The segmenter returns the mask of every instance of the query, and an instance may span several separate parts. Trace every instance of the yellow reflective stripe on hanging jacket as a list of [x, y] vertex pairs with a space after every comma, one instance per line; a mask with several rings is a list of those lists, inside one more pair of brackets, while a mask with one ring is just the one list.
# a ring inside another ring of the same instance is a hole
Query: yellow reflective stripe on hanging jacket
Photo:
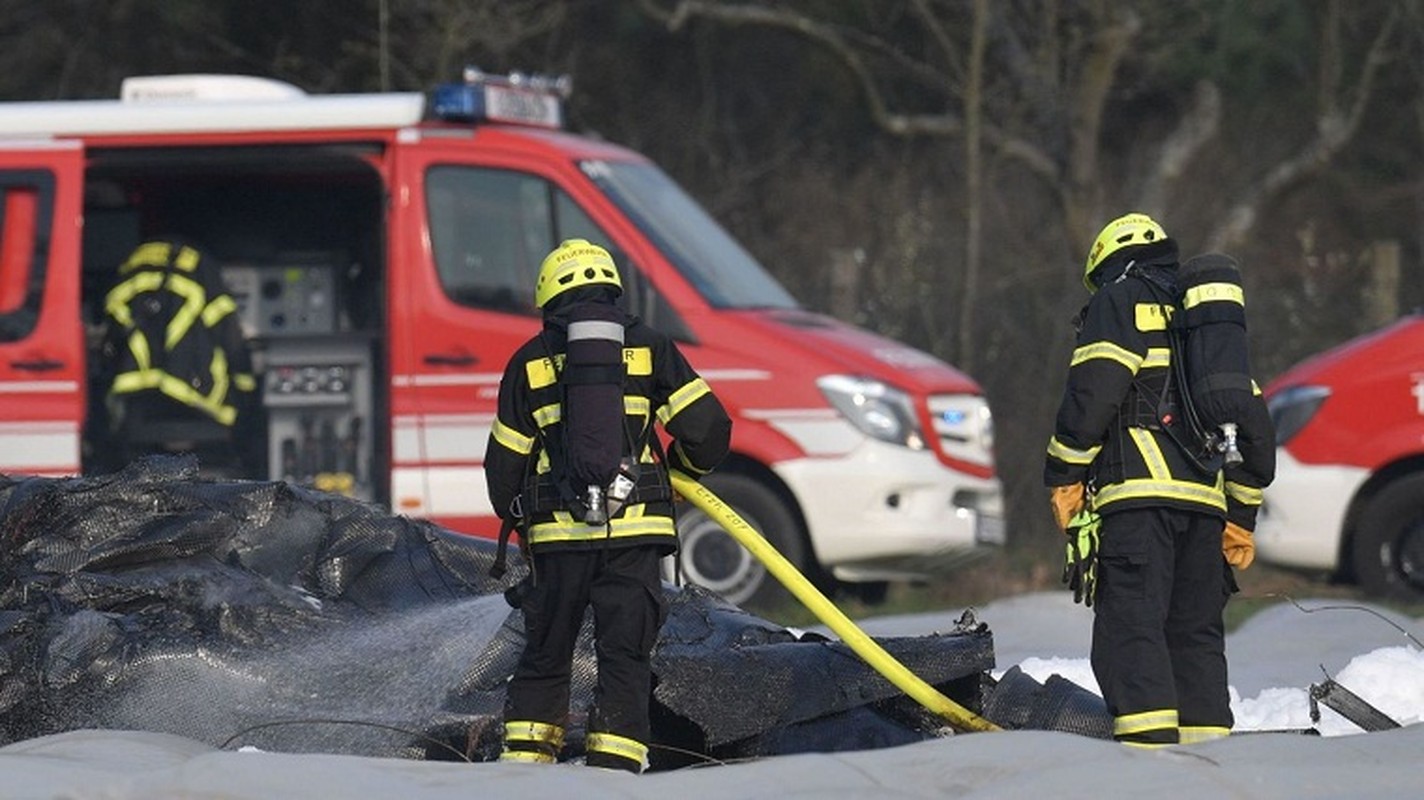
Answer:
[[119, 270], [121, 275], [139, 269], [148, 267], [155, 268], [165, 268], [168, 263], [172, 245], [167, 242], [148, 242], [139, 246], [121, 266]]
[[165, 350], [171, 350], [185, 337], [192, 326], [198, 319], [207, 303], [206, 293], [202, 286], [190, 278], [180, 275], [174, 274], [169, 276], [167, 287], [172, 293], [182, 299], [182, 305], [173, 316], [165, 330]]
[[230, 295], [222, 295], [211, 300], [203, 310], [201, 317], [204, 325], [210, 328], [215, 326], [224, 318], [238, 309], [235, 301]]
[[134, 326], [132, 314], [129, 306], [133, 298], [139, 294], [158, 290], [164, 283], [164, 273], [151, 271], [138, 274], [111, 289], [105, 298], [105, 311], [126, 328]]

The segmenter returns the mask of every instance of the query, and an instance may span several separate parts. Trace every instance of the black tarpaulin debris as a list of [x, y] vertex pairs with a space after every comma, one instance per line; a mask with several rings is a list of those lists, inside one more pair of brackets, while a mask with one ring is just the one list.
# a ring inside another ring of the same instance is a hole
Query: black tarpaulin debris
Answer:
[[1318, 684], [1312, 684], [1309, 689], [1311, 721], [1318, 723], [1320, 717], [1317, 703], [1323, 704], [1340, 714], [1365, 731], [1372, 732], [1381, 731], [1401, 727], [1399, 723], [1328, 676], [1326, 680]]
[[[516, 553], [503, 582], [487, 577], [495, 546], [353, 500], [279, 483], [201, 480], [192, 459], [153, 456], [112, 475], [64, 479], [0, 479], [0, 744], [78, 728], [132, 729], [178, 734], [217, 746], [252, 745], [266, 750], [425, 758], [490, 758], [496, 755], [504, 686], [522, 647], [522, 622], [501, 594], [526, 572]], [[942, 722], [931, 717], [838, 643], [799, 635], [694, 588], [669, 587], [670, 615], [654, 654], [653, 768], [729, 758], [887, 746], [943, 735]], [[983, 625], [971, 632], [884, 640], [883, 645], [910, 669], [969, 709], [982, 709], [993, 661], [992, 637]], [[575, 655], [568, 757], [578, 757], [596, 669], [588, 625]]]

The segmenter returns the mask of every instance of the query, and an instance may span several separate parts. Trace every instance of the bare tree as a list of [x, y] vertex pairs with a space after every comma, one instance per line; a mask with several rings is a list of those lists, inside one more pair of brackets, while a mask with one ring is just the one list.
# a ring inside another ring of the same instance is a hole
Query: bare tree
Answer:
[[[733, 0], [638, 0], [641, 10], [673, 32], [683, 32], [699, 21], [719, 26], [752, 26], [789, 33], [834, 58], [856, 87], [869, 120], [892, 138], [952, 141], [963, 158], [963, 208], [953, 213], [964, 237], [952, 361], [983, 366], [974, 372], [990, 390], [1013, 399], [995, 407], [1010, 423], [1000, 426], [999, 452], [1012, 504], [1033, 502], [1047, 421], [1057, 400], [1050, 374], [1024, 375], [1023, 364], [1054, 362], [1064, 331], [1054, 326], [1063, 307], [1081, 294], [1080, 274], [1061, 268], [1065, 261], [1078, 262], [1103, 220], [1133, 207], [1176, 220], [1178, 191], [1209, 147], [1220, 147], [1227, 102], [1221, 87], [1204, 73], [1177, 103], [1129, 103], [1142, 89], [1143, 64], [1182, 32], [1154, 25], [1174, 10], [1151, 4], [1080, 0], [980, 3], [975, 0], [905, 0], [889, 3], [737, 2]], [[1231, 183], [1212, 187], [1213, 201], [1193, 210], [1212, 247], [1226, 247], [1248, 235], [1262, 213], [1294, 185], [1324, 168], [1349, 145], [1372, 98], [1374, 79], [1397, 38], [1397, 19], [1413, 0], [1399, 0], [1361, 12], [1345, 0], [1325, 0], [1320, 21], [1320, 88], [1314, 139], [1269, 163], [1252, 153]], [[990, 241], [996, 264], [992, 285], [982, 285], [984, 223], [1013, 213], [1002, 206], [1035, 193], [1050, 206], [1031, 231], [1036, 243]], [[974, 319], [985, 292], [1017, 305], [1015, 328]], [[1363, 51], [1338, 36], [1346, 18], [1372, 32], [1373, 44]], [[926, 292], [903, 300], [910, 313], [886, 324], [902, 327], [911, 315], [939, 312]], [[1119, 128], [1129, 105], [1133, 123], [1152, 122], [1150, 134], [1130, 138]], [[1214, 6], [1198, 2], [1182, 11], [1209, 29]], [[904, 264], [903, 286], [923, 287], [914, 265]], [[992, 348], [1011, 348], [994, 358], [973, 358]], [[1292, 8], [1290, 14], [1314, 19], [1315, 9]], [[1131, 153], [1111, 149], [1113, 142], [1128, 141]], [[999, 183], [987, 182], [981, 169], [999, 177]], [[1025, 176], [1037, 186], [1023, 189]]]
[[[960, 295], [958, 343], [960, 362], [964, 369], [972, 373], [976, 370], [977, 354], [973, 335], [975, 310], [979, 300], [978, 280], [982, 265], [982, 199], [983, 167], [981, 154], [984, 100], [984, 68], [989, 10], [987, 0], [974, 0], [968, 75], [964, 102], [965, 126], [965, 193], [966, 197], [964, 285]], [[927, 18], [932, 16], [920, 0], [921, 15]], [[938, 30], [935, 37], [942, 41], [948, 37]]]
[[[1290, 187], [1326, 168], [1354, 137], [1371, 102], [1379, 70], [1392, 60], [1392, 50], [1401, 18], [1408, 4], [1392, 3], [1359, 64], [1349, 64], [1349, 56], [1341, 40], [1341, 30], [1346, 7], [1354, 5], [1341, 0], [1333, 0], [1327, 5], [1324, 23], [1320, 32], [1320, 73], [1317, 105], [1314, 114], [1315, 136], [1286, 158], [1267, 169], [1240, 192], [1236, 201], [1209, 234], [1207, 241], [1212, 249], [1225, 249], [1242, 241], [1255, 225], [1262, 207]], [[1347, 78], [1352, 66], [1354, 74], [1353, 81]]]
[[567, 16], [567, 3], [542, 0], [403, 0], [393, 5], [390, 23], [393, 49], [403, 55], [391, 61], [399, 83], [409, 86], [425, 86], [436, 80], [452, 80], [469, 62], [490, 69], [514, 69], [509, 59], [530, 43], [557, 30]]
[[[676, 32], [700, 17], [723, 24], [769, 26], [793, 32], [835, 55], [857, 82], [871, 117], [882, 130], [900, 137], [963, 137], [967, 164], [966, 249], [960, 310], [958, 360], [968, 358], [977, 292], [982, 205], [977, 186], [981, 142], [997, 158], [1017, 162], [1057, 199], [1064, 231], [1075, 252], [1086, 249], [1086, 237], [1101, 216], [1100, 142], [1105, 110], [1120, 65], [1143, 25], [1137, 13], [1104, 3], [1075, 4], [1083, 18], [1070, 26], [1055, 22], [1054, 3], [1045, 10], [1046, 23], [1034, 24], [1031, 14], [1016, 20], [1008, 3], [973, 3], [966, 16], [963, 0], [913, 0], [906, 11], [927, 34], [927, 46], [913, 50], [871, 28], [854, 28], [818, 17], [813, 3], [800, 11], [795, 4], [766, 5], [705, 0], [679, 0], [670, 6], [653, 0], [640, 0], [641, 8]], [[933, 112], [901, 111], [893, 100], [896, 84], [907, 84], [942, 98]], [[986, 52], [993, 48], [998, 78], [990, 85], [984, 80]], [[1179, 148], [1203, 141], [1201, 137], [1179, 136]], [[993, 105], [983, 102], [989, 92], [1003, 98]], [[1088, 32], [1077, 39], [1059, 29]]]
[[[1131, 6], [1102, 2], [1030, 4], [1035, 12], [1013, 18], [1013, 3], [972, 4], [968, 36], [954, 36], [954, 28], [964, 17], [965, 0], [911, 0], [908, 9], [928, 33], [934, 57], [915, 57], [901, 42], [826, 19], [816, 4], [757, 4], [712, 0], [638, 0], [642, 9], [676, 32], [700, 17], [728, 25], [759, 25], [789, 30], [835, 55], [859, 84], [869, 114], [884, 131], [899, 136], [965, 137], [966, 159], [973, 162], [980, 135], [998, 157], [1018, 160], [1057, 196], [1066, 237], [1074, 252], [1083, 252], [1109, 200], [1164, 213], [1170, 187], [1204, 145], [1218, 133], [1221, 119], [1220, 90], [1203, 80], [1175, 128], [1163, 141], [1152, 169], [1141, 179], [1142, 193], [1136, 198], [1105, 197], [1101, 148], [1107, 109], [1123, 63], [1142, 33], [1143, 19]], [[1328, 0], [1320, 37], [1320, 86], [1314, 138], [1245, 186], [1214, 226], [1207, 242], [1214, 247], [1228, 247], [1249, 233], [1262, 207], [1289, 187], [1325, 167], [1351, 141], [1370, 102], [1376, 74], [1388, 62], [1399, 19], [1411, 3], [1391, 2], [1368, 50], [1355, 65], [1339, 38], [1342, 21], [1351, 2]], [[972, 119], [981, 110], [983, 37], [986, 25], [997, 55], [995, 64], [1006, 76], [992, 90], [1010, 93], [1021, 102], [991, 107], [985, 119]], [[897, 81], [908, 81], [944, 95], [943, 110], [926, 113], [897, 110], [886, 88]], [[1026, 126], [1014, 122], [1025, 104], [1037, 108], [1042, 124]], [[972, 192], [964, 213], [969, 227], [982, 211]], [[970, 303], [977, 264], [967, 256], [966, 275]], [[970, 256], [977, 237], [967, 236]], [[1056, 139], [1066, 131], [1066, 148]], [[967, 180], [976, 181], [971, 163]]]

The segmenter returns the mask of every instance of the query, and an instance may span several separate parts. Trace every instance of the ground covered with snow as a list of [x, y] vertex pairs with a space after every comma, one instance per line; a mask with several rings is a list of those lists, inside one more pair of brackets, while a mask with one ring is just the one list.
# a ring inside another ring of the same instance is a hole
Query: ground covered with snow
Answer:
[[[1033, 731], [966, 734], [885, 750], [773, 757], [745, 763], [706, 766], [638, 777], [571, 766], [436, 763], [406, 760], [222, 750], [170, 735], [119, 731], [75, 731], [0, 747], [0, 796], [7, 798], [65, 798], [69, 800], [133, 800], [155, 798], [390, 798], [438, 800], [473, 797], [526, 798], [719, 798], [1004, 797], [1104, 798], [1125, 796], [1291, 798], [1390, 798], [1424, 796], [1419, 764], [1424, 744], [1424, 619], [1409, 619], [1374, 606], [1305, 600], [1274, 606], [1253, 617], [1227, 639], [1238, 736], [1199, 745], [1144, 751], [1070, 734]], [[1087, 660], [1092, 615], [1063, 591], [1000, 600], [974, 611], [994, 631], [996, 660], [1001, 670], [1015, 665], [1041, 680], [1054, 672], [1095, 690]], [[1323, 705], [1312, 721], [1308, 689], [1328, 676], [1405, 727], [1369, 734]], [[963, 609], [948, 612], [867, 620], [862, 625], [874, 636], [918, 635], [950, 630]]]

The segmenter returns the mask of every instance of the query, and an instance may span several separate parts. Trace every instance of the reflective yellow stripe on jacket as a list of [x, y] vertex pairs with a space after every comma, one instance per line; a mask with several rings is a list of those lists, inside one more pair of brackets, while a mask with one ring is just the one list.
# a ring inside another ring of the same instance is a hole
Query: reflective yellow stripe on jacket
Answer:
[[619, 539], [646, 536], [676, 536], [673, 519], [663, 516], [642, 517], [642, 504], [627, 507], [622, 516], [609, 520], [608, 525], [589, 525], [577, 520], [567, 512], [555, 512], [553, 521], [533, 524], [529, 530], [529, 543], [535, 545], [562, 542], [592, 542], [608, 538]]
[[1135, 427], [1127, 429], [1127, 434], [1139, 452], [1149, 472], [1148, 476], [1129, 479], [1099, 487], [1094, 499], [1094, 508], [1101, 509], [1119, 501], [1155, 498], [1193, 503], [1226, 512], [1226, 504], [1223, 477], [1218, 471], [1215, 484], [1209, 485], [1175, 477], [1153, 431]]
[[[226, 357], [221, 349], [215, 349], [210, 366], [213, 388], [209, 394], [204, 395], [187, 382], [159, 369], [148, 367], [147, 342], [141, 335], [130, 339], [130, 346], [138, 363], [143, 366], [136, 370], [119, 374], [115, 377], [110, 390], [113, 394], [119, 395], [154, 389], [175, 400], [192, 407], [204, 410], [220, 423], [227, 426], [235, 423], [237, 411], [234, 406], [225, 402], [228, 394], [229, 376]], [[252, 376], [246, 376], [248, 384], [253, 381]]]

